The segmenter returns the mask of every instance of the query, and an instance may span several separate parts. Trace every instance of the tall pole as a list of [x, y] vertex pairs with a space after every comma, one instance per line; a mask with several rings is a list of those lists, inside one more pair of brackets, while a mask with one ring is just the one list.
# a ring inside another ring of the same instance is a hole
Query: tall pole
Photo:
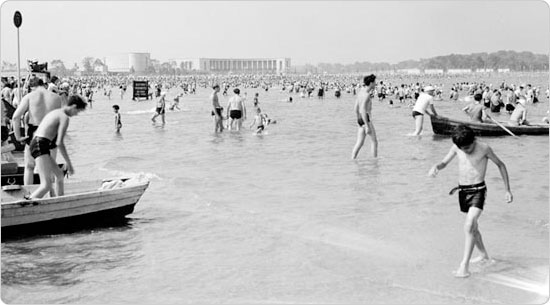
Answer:
[[20, 66], [20, 48], [19, 29], [20, 25], [21, 27], [22, 21], [22, 16], [20, 12], [16, 11], [14, 15], [14, 25], [16, 26], [17, 30], [17, 61], [18, 77], [17, 81], [18, 91], [18, 96], [20, 102], [21, 100], [21, 87]]

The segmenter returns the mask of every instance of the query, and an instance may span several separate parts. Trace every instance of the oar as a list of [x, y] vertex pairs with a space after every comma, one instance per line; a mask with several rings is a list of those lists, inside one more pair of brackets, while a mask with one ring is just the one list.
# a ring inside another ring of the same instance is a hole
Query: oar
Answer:
[[512, 132], [507, 128], [499, 122], [494, 119], [486, 113], [486, 116], [496, 124], [508, 133], [515, 138], [519, 138]]

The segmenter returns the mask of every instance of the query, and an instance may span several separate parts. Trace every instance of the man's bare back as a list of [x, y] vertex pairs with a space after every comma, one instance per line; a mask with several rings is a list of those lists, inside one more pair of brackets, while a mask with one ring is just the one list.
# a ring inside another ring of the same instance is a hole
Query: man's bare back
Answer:
[[55, 109], [61, 108], [62, 101], [60, 96], [52, 92], [48, 91], [44, 87], [39, 87], [34, 91], [22, 98], [21, 105], [23, 107], [27, 107], [29, 114], [29, 122], [27, 123], [37, 126], [39, 125], [46, 114]]
[[[40, 137], [46, 138], [52, 140], [58, 137], [57, 140], [58, 144], [63, 141], [63, 137], [68, 127], [69, 122], [69, 118], [65, 112], [61, 109], [57, 109], [50, 112], [43, 118], [42, 122], [39, 126], [35, 133], [35, 136]], [[60, 125], [62, 128], [62, 133], [58, 134], [59, 129]]]

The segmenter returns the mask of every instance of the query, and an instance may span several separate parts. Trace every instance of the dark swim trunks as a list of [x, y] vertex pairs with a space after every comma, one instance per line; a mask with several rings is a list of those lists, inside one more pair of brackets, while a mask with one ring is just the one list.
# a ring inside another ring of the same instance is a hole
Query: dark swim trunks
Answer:
[[470, 207], [475, 207], [483, 210], [487, 192], [487, 188], [485, 182], [480, 183], [471, 185], [460, 185], [457, 187], [453, 188], [449, 194], [451, 195], [457, 190], [459, 190], [459, 199], [460, 209], [462, 213], [467, 213]]
[[1, 126], [1, 140], [2, 142], [6, 141], [9, 137], [9, 128], [6, 126]]
[[211, 111], [211, 115], [214, 116], [216, 114], [220, 116], [222, 116], [223, 107], [221, 107], [217, 108], [219, 107], [215, 108], [216, 113], [213, 112], [215, 111]]
[[[365, 123], [362, 118], [363, 117], [359, 117], [357, 121], [357, 122], [360, 128], [361, 127], [365, 125]], [[370, 122], [370, 117], [368, 113], [366, 113], [367, 122]]]
[[157, 107], [156, 109], [156, 113], [159, 114], [165, 114], [165, 110], [164, 107]]
[[30, 143], [34, 136], [34, 133], [37, 129], [39, 127], [31, 124], [28, 124], [27, 133], [27, 139], [25, 140], [26, 144], [30, 145]]
[[230, 113], [230, 118], [235, 119], [240, 119], [242, 117], [242, 113], [241, 110], [231, 110]]
[[506, 104], [505, 109], [507, 111], [512, 112], [515, 108], [516, 107], [511, 104]]
[[413, 111], [412, 113], [412, 117], [414, 118], [419, 115], [423, 115], [421, 116], [425, 115], [417, 111]]
[[263, 126], [265, 125], [258, 125], [257, 130], [262, 131], [263, 131], [265, 127]]
[[38, 157], [42, 155], [48, 155], [50, 154], [50, 150], [51, 142], [49, 139], [41, 137], [35, 137], [31, 140], [30, 145], [30, 150], [32, 157], [36, 159]]

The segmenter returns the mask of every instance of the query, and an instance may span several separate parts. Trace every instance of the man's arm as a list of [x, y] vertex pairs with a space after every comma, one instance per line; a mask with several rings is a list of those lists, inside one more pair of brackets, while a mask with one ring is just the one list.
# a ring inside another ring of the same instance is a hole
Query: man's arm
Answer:
[[438, 115], [433, 104], [431, 102], [430, 104], [430, 109], [432, 113], [434, 116], [438, 116]]
[[503, 179], [506, 192], [506, 199], [508, 203], [512, 202], [513, 198], [513, 196], [510, 189], [509, 178], [507, 170], [505, 165], [496, 155], [491, 148], [492, 147], [488, 147], [487, 150], [487, 156], [499, 169], [502, 179]]
[[445, 168], [456, 155], [456, 147], [457, 146], [453, 145], [446, 156], [445, 156], [441, 162], [433, 166], [430, 170], [428, 174], [429, 176], [434, 177], [437, 175], [440, 170]]
[[21, 141], [25, 140], [25, 137], [22, 137], [20, 129], [21, 129], [21, 121], [28, 110], [29, 106], [29, 99], [28, 95], [24, 97], [23, 97], [20, 103], [15, 111], [14, 111], [12, 119], [14, 134], [17, 141]]

